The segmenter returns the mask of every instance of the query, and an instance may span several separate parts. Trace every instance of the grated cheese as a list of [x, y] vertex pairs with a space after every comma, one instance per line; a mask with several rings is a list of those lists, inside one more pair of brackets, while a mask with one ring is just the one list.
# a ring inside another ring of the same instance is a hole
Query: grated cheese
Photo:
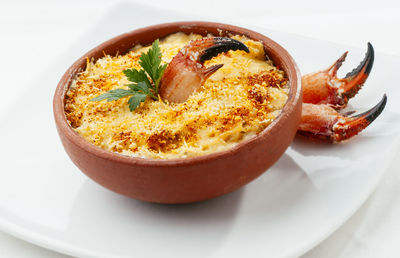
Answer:
[[[248, 45], [250, 53], [242, 51], [230, 51], [205, 62], [205, 67], [221, 63], [225, 65], [209, 78], [198, 92], [193, 93], [185, 103], [178, 104], [152, 100], [148, 98], [139, 108], [131, 112], [127, 104], [128, 98], [124, 98], [110, 102], [105, 101], [95, 102], [88, 101], [112, 89], [123, 88], [129, 83], [122, 71], [129, 68], [140, 69], [139, 56], [150, 47], [135, 46], [128, 54], [115, 56], [106, 55], [96, 61], [88, 60], [86, 69], [77, 76], [67, 93], [65, 111], [68, 120], [73, 129], [88, 141], [104, 149], [125, 155], [148, 158], [166, 159], [198, 156], [231, 148], [238, 143], [259, 133], [277, 117], [287, 100], [289, 89], [284, 73], [276, 68], [271, 61], [266, 60], [262, 44], [242, 36], [232, 36]], [[169, 63], [181, 48], [192, 40], [199, 39], [201, 35], [177, 33], [171, 35], [160, 41], [163, 63]]]

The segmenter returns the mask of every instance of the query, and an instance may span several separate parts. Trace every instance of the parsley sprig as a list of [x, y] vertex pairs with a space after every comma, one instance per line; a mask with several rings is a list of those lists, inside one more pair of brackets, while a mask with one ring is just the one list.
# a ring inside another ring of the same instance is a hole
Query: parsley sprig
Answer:
[[129, 107], [131, 111], [134, 111], [140, 104], [146, 100], [148, 96], [154, 100], [158, 100], [158, 89], [161, 78], [168, 64], [161, 65], [161, 53], [158, 39], [152, 43], [152, 47], [147, 52], [142, 54], [140, 58], [139, 63], [142, 68], [140, 70], [134, 69], [127, 69], [123, 71], [128, 80], [133, 83], [127, 85], [129, 89], [117, 89], [111, 90], [90, 100], [91, 101], [96, 101], [107, 100], [108, 102], [120, 99], [124, 97], [131, 96], [128, 101]]

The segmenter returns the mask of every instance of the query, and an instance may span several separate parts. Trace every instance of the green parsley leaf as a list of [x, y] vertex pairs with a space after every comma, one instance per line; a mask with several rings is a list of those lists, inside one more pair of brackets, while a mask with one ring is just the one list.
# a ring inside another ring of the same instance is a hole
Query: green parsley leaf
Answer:
[[140, 103], [145, 101], [147, 97], [147, 94], [138, 93], [138, 94], [133, 95], [129, 100], [128, 102], [130, 110], [130, 111], [134, 111], [140, 104]]
[[133, 91], [140, 92], [148, 95], [152, 98], [156, 100], [158, 99], [152, 92], [149, 88], [145, 82], [142, 81], [136, 84], [129, 84], [128, 87]]
[[136, 83], [142, 82], [146, 83], [146, 84], [148, 88], [152, 88], [152, 86], [144, 70], [139, 70], [139, 71], [135, 69], [127, 69], [123, 71], [123, 72], [129, 81]]
[[90, 100], [91, 101], [99, 101], [104, 100], [111, 101], [120, 99], [127, 96], [131, 96], [128, 101], [130, 110], [133, 111], [140, 106], [140, 103], [145, 101], [148, 96], [154, 100], [158, 100], [158, 87], [163, 74], [168, 64], [161, 65], [161, 51], [159, 47], [159, 41], [155, 40], [149, 50], [141, 55], [139, 63], [143, 69], [138, 70], [136, 69], [127, 69], [123, 71], [128, 80], [133, 83], [127, 85], [129, 89], [119, 89], [111, 90], [101, 95]]
[[146, 54], [141, 55], [139, 63], [144, 70], [149, 75], [153, 82], [155, 87], [155, 90], [158, 91], [158, 86], [163, 73], [167, 66], [166, 64], [164, 65], [160, 65], [161, 63], [161, 52], [159, 47], [159, 43], [158, 38], [157, 40], [153, 42], [152, 47], [148, 50]]
[[165, 65], [159, 66], [158, 70], [157, 68], [157, 72], [156, 76], [157, 80], [155, 82], [155, 86], [157, 90], [158, 93], [159, 82], [160, 83], [162, 76], [164, 72], [167, 67], [167, 64], [163, 64]]

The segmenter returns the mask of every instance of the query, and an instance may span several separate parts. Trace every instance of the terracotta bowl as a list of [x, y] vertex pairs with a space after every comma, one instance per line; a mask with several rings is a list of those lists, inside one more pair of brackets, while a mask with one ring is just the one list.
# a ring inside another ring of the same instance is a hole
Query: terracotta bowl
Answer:
[[[66, 151], [74, 163], [89, 177], [101, 185], [115, 192], [140, 200], [159, 203], [187, 203], [210, 199], [233, 191], [248, 183], [262, 174], [280, 158], [294, 138], [300, 119], [302, 98], [300, 73], [294, 61], [285, 49], [267, 37], [254, 31], [230, 25], [207, 22], [178, 22], [151, 26], [126, 33], [111, 39], [96, 47], [77, 60], [65, 73], [58, 84], [54, 97], [53, 105], [55, 121], [60, 138]], [[161, 160], [130, 157], [104, 150], [88, 142], [74, 131], [68, 123], [64, 111], [65, 95], [73, 79], [79, 71], [85, 69], [87, 57], [97, 59], [103, 57], [103, 51], [111, 55], [119, 53], [125, 53], [136, 44], [149, 45], [155, 40], [176, 32], [195, 33], [205, 35], [209, 33], [218, 36], [226, 36], [234, 34], [240, 34], [262, 42], [269, 58], [285, 72], [290, 84], [290, 92], [288, 100], [281, 113], [271, 124], [255, 137], [240, 143], [233, 148], [228, 150], [197, 157]]]

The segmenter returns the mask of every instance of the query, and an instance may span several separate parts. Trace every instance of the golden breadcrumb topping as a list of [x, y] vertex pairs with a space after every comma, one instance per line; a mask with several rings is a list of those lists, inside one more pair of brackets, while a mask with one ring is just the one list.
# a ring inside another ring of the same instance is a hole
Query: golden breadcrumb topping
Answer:
[[[86, 69], [77, 76], [66, 95], [65, 114], [72, 128], [88, 141], [104, 149], [126, 155], [146, 158], [165, 159], [197, 156], [228, 149], [240, 142], [256, 135], [269, 125], [280, 113], [287, 100], [289, 88], [285, 74], [266, 59], [262, 43], [251, 40], [243, 36], [232, 36], [248, 46], [250, 53], [242, 51], [231, 51], [221, 54], [205, 62], [205, 66], [225, 64], [206, 81], [200, 90], [193, 93], [186, 102], [178, 104], [148, 99], [131, 113], [127, 103], [129, 97], [110, 102], [104, 101], [94, 102], [89, 100], [113, 89], [126, 88], [129, 83], [122, 70], [133, 68], [140, 69], [138, 62], [141, 53], [147, 51], [149, 47], [136, 46], [127, 54], [115, 56], [106, 55], [96, 61], [88, 60]], [[202, 35], [175, 33], [161, 40], [159, 45], [162, 53], [162, 63], [169, 63], [180, 49], [192, 40], [199, 39]]]

